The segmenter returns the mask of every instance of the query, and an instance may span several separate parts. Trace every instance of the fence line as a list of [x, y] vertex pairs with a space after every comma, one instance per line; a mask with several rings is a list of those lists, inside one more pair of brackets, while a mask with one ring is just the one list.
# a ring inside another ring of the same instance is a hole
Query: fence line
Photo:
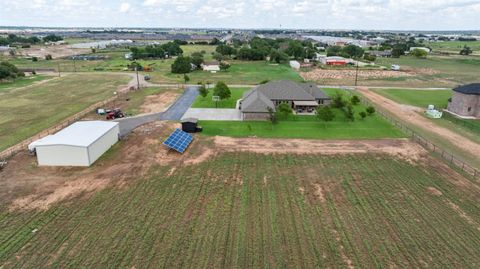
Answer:
[[91, 105], [83, 110], [71, 116], [64, 120], [60, 123], [40, 132], [35, 135], [20, 142], [0, 152], [0, 160], [7, 159], [11, 157], [22, 150], [26, 150], [29, 144], [39, 139], [57, 132], [79, 120], [92, 111], [99, 107], [105, 106], [107, 104], [112, 102], [118, 98], [121, 93], [125, 93], [136, 88], [132, 86], [120, 86], [123, 87], [117, 91], [120, 93], [107, 99], [96, 103]]
[[363, 104], [370, 106], [374, 106], [378, 114], [398, 128], [406, 134], [411, 137], [412, 140], [427, 149], [435, 153], [438, 153], [443, 159], [459, 168], [464, 172], [468, 174], [473, 176], [474, 179], [480, 179], [480, 171], [476, 168], [466, 163], [462, 160], [451, 153], [443, 149], [439, 146], [420, 135], [407, 126], [392, 117], [387, 113], [381, 110], [371, 102], [364, 97], [362, 95], [360, 98]]

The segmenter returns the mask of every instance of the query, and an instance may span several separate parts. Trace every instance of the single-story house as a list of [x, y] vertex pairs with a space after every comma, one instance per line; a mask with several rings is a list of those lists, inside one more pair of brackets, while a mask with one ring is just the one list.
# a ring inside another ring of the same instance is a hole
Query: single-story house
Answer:
[[313, 83], [297, 83], [292, 81], [284, 80], [282, 81], [273, 81], [265, 84], [259, 85], [252, 89], [244, 93], [242, 100], [240, 102], [240, 108], [243, 120], [265, 120], [269, 118], [269, 108], [274, 112], [279, 104], [286, 103], [297, 113], [309, 112], [310, 113], [314, 112], [317, 107], [321, 105], [329, 105], [332, 99]]
[[220, 71], [220, 62], [218, 61], [209, 61], [211, 62], [206, 62], [202, 63], [201, 68], [205, 71], [215, 72]]
[[470, 84], [461, 86], [453, 89], [453, 96], [449, 101], [447, 110], [451, 112], [460, 116], [469, 117], [473, 117], [480, 118], [480, 83]]
[[385, 51], [369, 51], [365, 52], [367, 53], [374, 56], [379, 57], [388, 57], [386, 58], [392, 57], [392, 52], [391, 50], [387, 50]]
[[79, 121], [52, 135], [47, 136], [31, 143], [28, 147], [29, 151], [36, 153], [38, 164], [40, 166], [84, 166], [86, 167], [91, 165], [112, 146], [118, 142], [119, 136], [119, 122], [93, 121]]
[[328, 57], [326, 56], [324, 57], [320, 57], [319, 60], [323, 65], [342, 66], [352, 63], [353, 63], [353, 60], [338, 56], [332, 56]]

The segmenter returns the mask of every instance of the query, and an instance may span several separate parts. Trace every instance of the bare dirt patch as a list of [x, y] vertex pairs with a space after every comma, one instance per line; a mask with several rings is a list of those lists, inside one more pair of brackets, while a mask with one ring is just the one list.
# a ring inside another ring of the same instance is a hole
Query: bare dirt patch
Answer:
[[326, 200], [324, 192], [322, 186], [319, 184], [314, 184], [314, 193], [316, 197], [321, 201], [319, 202], [326, 202]]
[[[317, 81], [327, 79], [345, 79], [355, 77], [356, 73], [356, 70], [327, 70], [318, 68], [308, 72], [301, 72], [300, 74], [305, 80], [310, 81]], [[358, 72], [358, 77], [362, 79], [377, 79], [388, 78], [407, 77], [411, 77], [416, 75], [412, 73], [402, 72], [383, 70], [361, 70], [361, 72]]]
[[477, 222], [464, 211], [457, 205], [454, 203], [450, 201], [447, 201], [448, 205], [463, 219], [480, 231], [480, 224]]
[[43, 58], [47, 55], [52, 55], [53, 58], [61, 58], [81, 54], [89, 53], [92, 51], [89, 49], [74, 49], [67, 45], [58, 45], [54, 46], [33, 46], [30, 48], [21, 49], [16, 53], [23, 56]]
[[480, 152], [480, 145], [465, 137], [455, 132], [440, 126], [420, 115], [418, 109], [413, 109], [409, 106], [402, 105], [371, 91], [364, 87], [362, 87], [358, 90], [371, 101], [383, 109], [397, 115], [402, 120], [410, 123], [416, 126], [447, 140], [452, 144], [466, 152], [470, 153], [473, 156], [477, 156]]
[[293, 139], [279, 139], [257, 138], [238, 138], [224, 137], [216, 136], [214, 140], [216, 150], [221, 151], [243, 151], [267, 154], [274, 153], [318, 154], [332, 155], [333, 154], [370, 153], [382, 153], [408, 160], [417, 161], [425, 157], [427, 153], [424, 149], [417, 144], [412, 142], [407, 139], [360, 140], [315, 140]]
[[178, 92], [169, 91], [156, 95], [145, 96], [145, 101], [140, 108], [141, 114], [157, 113], [165, 111], [178, 97], [180, 95]]

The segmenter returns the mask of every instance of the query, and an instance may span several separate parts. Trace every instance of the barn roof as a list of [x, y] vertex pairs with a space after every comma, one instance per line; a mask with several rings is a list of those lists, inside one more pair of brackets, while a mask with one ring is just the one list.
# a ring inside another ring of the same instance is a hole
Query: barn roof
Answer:
[[453, 91], [469, 95], [480, 95], [480, 83], [474, 83], [472, 84], [464, 85], [453, 89]]
[[118, 122], [94, 121], [79, 121], [69, 126], [53, 135], [50, 135], [43, 138], [34, 142], [35, 146], [46, 146], [61, 145], [83, 147], [88, 147], [108, 132], [119, 124]]

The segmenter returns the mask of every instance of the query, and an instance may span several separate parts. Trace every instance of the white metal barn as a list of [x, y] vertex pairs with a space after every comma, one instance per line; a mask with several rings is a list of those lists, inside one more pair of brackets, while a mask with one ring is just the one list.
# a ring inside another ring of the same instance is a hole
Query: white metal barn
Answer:
[[30, 144], [28, 149], [36, 152], [38, 164], [40, 166], [90, 166], [113, 145], [118, 142], [119, 134], [119, 122], [92, 121], [81, 121], [73, 124], [53, 135], [47, 136]]

